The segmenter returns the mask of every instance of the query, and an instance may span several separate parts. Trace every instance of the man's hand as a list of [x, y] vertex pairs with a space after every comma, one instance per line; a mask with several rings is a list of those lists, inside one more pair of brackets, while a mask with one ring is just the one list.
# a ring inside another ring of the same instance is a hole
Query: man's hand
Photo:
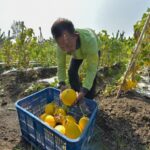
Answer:
[[74, 104], [74, 105], [81, 101], [82, 99], [83, 101], [83, 99], [86, 94], [84, 92], [80, 92], [78, 93], [77, 94], [77, 98]]
[[62, 81], [58, 83], [58, 90], [59, 88], [61, 92], [68, 88], [66, 85], [67, 84], [63, 81]]
[[60, 89], [61, 92], [68, 88], [66, 85], [62, 85], [61, 84]]
[[72, 105], [76, 105], [77, 104], [80, 109], [80, 110], [83, 115], [87, 115], [91, 112], [90, 111], [87, 106], [85, 100], [84, 102], [84, 98], [86, 94], [86, 93], [80, 91], [78, 94], [77, 98], [74, 104]]

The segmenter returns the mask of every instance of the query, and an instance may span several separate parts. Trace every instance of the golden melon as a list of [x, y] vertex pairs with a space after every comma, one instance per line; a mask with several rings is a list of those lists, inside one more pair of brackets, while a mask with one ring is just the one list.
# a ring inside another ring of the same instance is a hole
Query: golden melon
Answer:
[[65, 125], [65, 132], [66, 130], [65, 135], [69, 138], [74, 139], [78, 138], [81, 134], [81, 130], [79, 126], [79, 125], [72, 121], [67, 121], [67, 123]]
[[82, 133], [85, 128], [89, 120], [89, 118], [84, 116], [81, 118], [80, 117], [79, 124], [79, 125], [82, 131]]
[[55, 128], [56, 130], [65, 135], [65, 127], [62, 125], [57, 125]]
[[73, 105], [77, 98], [77, 96], [76, 92], [72, 89], [65, 89], [64, 91], [60, 93], [60, 98], [65, 105], [69, 106]]
[[52, 102], [52, 103], [47, 104], [45, 107], [45, 113], [50, 115], [54, 115], [53, 114], [55, 111], [56, 107], [57, 107], [55, 103]]
[[52, 115], [48, 115], [46, 116], [44, 121], [48, 123], [51, 127], [54, 127], [56, 124], [56, 122], [53, 116]]
[[55, 121], [58, 123], [62, 123], [64, 116], [66, 116], [66, 111], [61, 107], [59, 107], [55, 110], [54, 115]]
[[40, 115], [40, 119], [43, 121], [46, 119], [44, 118], [48, 115], [45, 113], [44, 113]]
[[64, 117], [62, 123], [64, 125], [68, 122], [66, 121], [71, 121], [76, 123], [76, 121], [74, 117], [70, 115], [68, 115]]

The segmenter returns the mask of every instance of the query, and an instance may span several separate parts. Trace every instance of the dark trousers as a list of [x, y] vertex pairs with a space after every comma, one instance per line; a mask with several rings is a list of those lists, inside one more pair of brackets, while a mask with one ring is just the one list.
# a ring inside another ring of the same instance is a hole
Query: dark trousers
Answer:
[[[74, 89], [74, 90], [79, 92], [82, 85], [82, 84], [79, 78], [79, 73], [78, 75], [79, 68], [81, 65], [83, 61], [84, 60], [79, 60], [72, 58], [70, 64], [69, 70], [68, 71], [69, 81], [72, 89]], [[86, 98], [93, 99], [94, 97], [94, 87], [96, 82], [96, 78], [95, 77], [92, 88], [88, 92], [85, 96]]]

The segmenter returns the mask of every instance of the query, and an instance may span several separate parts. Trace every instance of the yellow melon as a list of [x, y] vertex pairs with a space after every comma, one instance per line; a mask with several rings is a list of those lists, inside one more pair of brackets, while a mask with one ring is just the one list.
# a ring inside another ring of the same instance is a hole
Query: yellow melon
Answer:
[[58, 109], [57, 107], [54, 113], [54, 117], [56, 122], [58, 123], [62, 123], [64, 116], [66, 116], [66, 112], [62, 107], [58, 107]]
[[60, 93], [60, 98], [65, 105], [69, 106], [73, 105], [77, 98], [77, 96], [76, 92], [72, 89], [65, 89], [64, 91]]
[[46, 113], [42, 113], [44, 114], [40, 115], [40, 119], [44, 121], [46, 116], [48, 115]]
[[66, 116], [66, 112], [62, 107], [58, 107], [58, 109], [57, 107], [54, 113], [54, 115], [59, 115]]
[[52, 103], [47, 104], [45, 107], [45, 113], [48, 114], [53, 115], [54, 112], [56, 108], [57, 107], [55, 103], [52, 102]]
[[53, 116], [52, 115], [48, 115], [46, 116], [44, 121], [48, 123], [51, 127], [54, 127], [56, 124], [56, 122]]
[[80, 117], [79, 124], [79, 125], [82, 131], [82, 133], [85, 128], [89, 120], [89, 118], [84, 116], [81, 118]]
[[65, 135], [65, 127], [62, 125], [57, 125], [55, 128], [56, 130]]
[[64, 117], [62, 123], [64, 125], [68, 122], [66, 121], [71, 121], [76, 123], [76, 121], [74, 117], [70, 115], [68, 115]]
[[74, 139], [78, 138], [81, 134], [81, 130], [79, 126], [79, 125], [72, 121], [67, 121], [66, 125], [65, 123], [65, 130], [66, 128], [65, 132], [66, 131], [65, 135], [69, 138]]

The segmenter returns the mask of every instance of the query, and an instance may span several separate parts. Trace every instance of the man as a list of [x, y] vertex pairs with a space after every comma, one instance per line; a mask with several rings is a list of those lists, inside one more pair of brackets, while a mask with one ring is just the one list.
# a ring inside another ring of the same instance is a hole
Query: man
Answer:
[[[71, 21], [68, 20], [63, 18], [58, 18], [54, 23], [51, 28], [51, 31], [53, 36], [56, 41], [58, 47], [57, 48], [56, 54], [58, 66], [58, 77], [61, 90], [65, 89], [66, 83], [65, 85], [66, 75], [66, 56], [67, 54], [72, 55], [72, 60], [71, 58], [70, 66], [68, 72], [69, 82], [71, 86], [71, 88], [78, 92], [77, 102], [85, 97], [93, 99], [94, 95], [93, 90], [94, 84], [94, 80], [96, 75], [99, 59], [99, 54], [98, 56], [99, 48], [99, 42], [97, 37], [95, 33], [90, 29], [75, 29], [74, 26]], [[81, 81], [80, 83], [78, 72], [79, 68], [83, 61], [83, 60], [86, 61], [87, 65], [86, 72], [86, 76], [82, 84]]]

